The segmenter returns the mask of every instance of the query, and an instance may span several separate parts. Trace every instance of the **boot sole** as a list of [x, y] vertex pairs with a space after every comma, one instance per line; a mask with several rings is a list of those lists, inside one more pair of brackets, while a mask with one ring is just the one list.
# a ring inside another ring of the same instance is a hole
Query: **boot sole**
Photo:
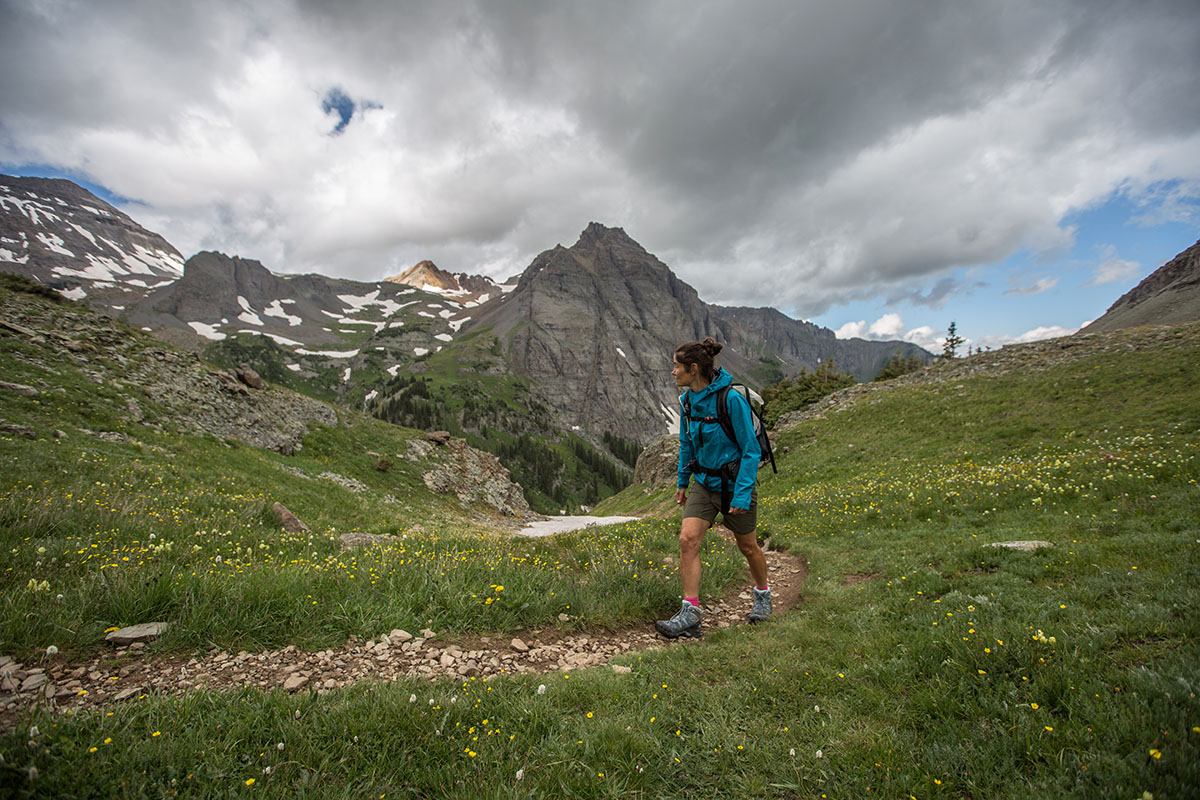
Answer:
[[693, 628], [689, 628], [673, 635], [663, 630], [656, 625], [656, 631], [661, 635], [668, 639], [687, 638], [702, 638], [702, 633], [698, 626]]

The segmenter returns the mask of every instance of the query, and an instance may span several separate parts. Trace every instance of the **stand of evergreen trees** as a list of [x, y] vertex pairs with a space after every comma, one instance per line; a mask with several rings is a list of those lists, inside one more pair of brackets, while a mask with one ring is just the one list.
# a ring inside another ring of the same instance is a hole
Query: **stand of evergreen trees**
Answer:
[[804, 368], [793, 378], [784, 380], [773, 386], [765, 388], [762, 392], [765, 406], [764, 423], [772, 427], [783, 414], [801, 409], [840, 389], [858, 383], [853, 377], [837, 370], [834, 360], [831, 359], [820, 364], [816, 370], [811, 372]]
[[602, 435], [602, 441], [611, 453], [630, 467], [635, 467], [638, 458], [643, 448], [637, 443], [607, 432]]
[[617, 491], [623, 488], [631, 482], [631, 477], [628, 471], [622, 469], [605, 457], [585, 441], [571, 436], [570, 447], [581, 464], [589, 470], [596, 479], [594, 483], [601, 483]]
[[903, 356], [897, 351], [889, 359], [872, 381], [886, 381], [915, 371], [925, 366], [924, 361], [914, 354]]

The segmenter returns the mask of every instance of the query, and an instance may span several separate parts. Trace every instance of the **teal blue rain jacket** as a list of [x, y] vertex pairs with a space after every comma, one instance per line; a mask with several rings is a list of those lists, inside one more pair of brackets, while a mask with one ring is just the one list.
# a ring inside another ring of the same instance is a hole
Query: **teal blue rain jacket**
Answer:
[[[749, 403], [738, 390], [728, 392], [727, 407], [738, 442], [731, 442], [717, 420], [717, 391], [732, 383], [732, 377], [723, 368], [719, 368], [710, 384], [699, 392], [687, 389], [680, 398], [680, 417], [678, 487], [687, 489], [692, 473], [687, 467], [694, 458], [705, 468], [718, 470], [727, 463], [737, 460], [740, 464], [730, 506], [749, 510], [752, 491], [755, 487], [761, 451], [754, 430]], [[695, 478], [711, 490], [720, 492], [721, 477], [695, 473]], [[691, 416], [712, 418], [710, 422], [691, 421], [683, 415], [683, 401], [685, 396], [690, 396]]]

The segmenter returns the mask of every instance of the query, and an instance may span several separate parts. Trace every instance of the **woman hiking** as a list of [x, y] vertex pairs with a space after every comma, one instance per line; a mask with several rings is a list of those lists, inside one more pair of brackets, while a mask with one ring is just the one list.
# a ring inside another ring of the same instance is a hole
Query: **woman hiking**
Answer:
[[[682, 607], [671, 619], [656, 621], [656, 630], [667, 638], [700, 638], [702, 610], [699, 605], [701, 568], [700, 547], [704, 536], [720, 511], [725, 526], [733, 532], [738, 548], [746, 558], [754, 584], [754, 601], [749, 618], [752, 623], [766, 620], [772, 610], [766, 560], [756, 538], [757, 480], [760, 452], [748, 401], [739, 391], [728, 391], [726, 403], [736, 440], [729, 439], [718, 419], [717, 394], [732, 383], [731, 375], [722, 368], [714, 368], [714, 358], [724, 347], [710, 337], [701, 342], [688, 342], [675, 349], [673, 373], [677, 386], [686, 388], [680, 399], [679, 459], [676, 503], [684, 506], [680, 537], [680, 570], [684, 597]], [[688, 487], [693, 475], [696, 481], [689, 495]]]

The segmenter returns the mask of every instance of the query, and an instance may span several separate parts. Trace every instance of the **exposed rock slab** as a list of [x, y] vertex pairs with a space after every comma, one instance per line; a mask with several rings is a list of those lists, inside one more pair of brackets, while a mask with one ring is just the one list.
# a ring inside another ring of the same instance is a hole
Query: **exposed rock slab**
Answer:
[[138, 642], [147, 642], [156, 638], [166, 631], [169, 626], [167, 622], [153, 622], [128, 626], [111, 632], [105, 637], [106, 641], [116, 645], [128, 645]]

